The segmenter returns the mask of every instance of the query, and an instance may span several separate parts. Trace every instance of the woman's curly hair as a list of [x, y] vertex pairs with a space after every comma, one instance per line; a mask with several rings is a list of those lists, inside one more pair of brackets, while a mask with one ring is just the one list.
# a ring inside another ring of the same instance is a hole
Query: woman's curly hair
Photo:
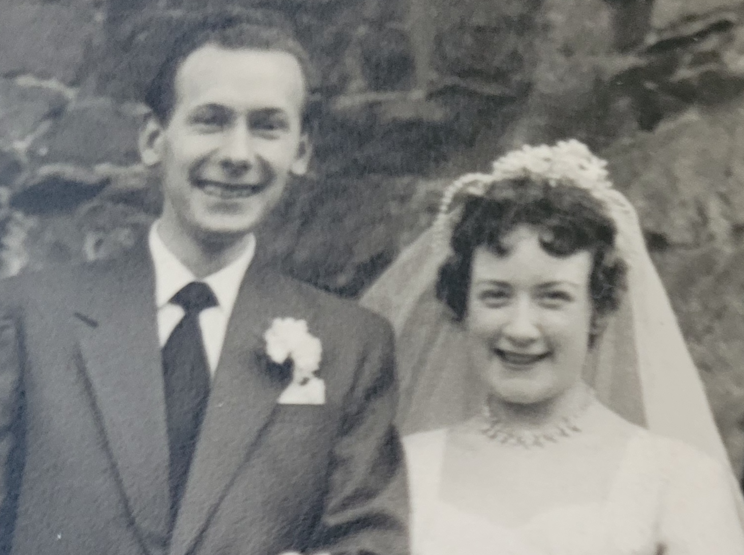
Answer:
[[525, 179], [500, 182], [492, 188], [487, 197], [472, 197], [463, 204], [461, 216], [453, 231], [450, 242], [452, 254], [440, 269], [437, 284], [437, 297], [452, 310], [456, 320], [460, 321], [466, 316], [470, 284], [473, 253], [479, 247], [484, 246], [500, 256], [509, 253], [504, 239], [519, 226], [529, 226], [537, 231], [542, 248], [549, 254], [560, 257], [569, 256], [580, 251], [589, 251], [593, 258], [590, 280], [590, 293], [593, 303], [595, 319], [617, 310], [625, 286], [626, 264], [616, 253], [615, 242], [617, 232], [614, 222], [606, 213], [601, 202], [584, 189], [562, 184], [557, 185]]

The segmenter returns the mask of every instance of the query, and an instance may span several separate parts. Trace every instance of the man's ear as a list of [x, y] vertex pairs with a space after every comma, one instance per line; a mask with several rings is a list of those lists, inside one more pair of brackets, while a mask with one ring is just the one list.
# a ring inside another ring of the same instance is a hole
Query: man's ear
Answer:
[[149, 167], [157, 165], [162, 159], [162, 154], [164, 135], [164, 129], [160, 121], [154, 114], [151, 113], [146, 116], [146, 121], [139, 134], [138, 143], [139, 150], [142, 162]]
[[296, 158], [290, 168], [291, 173], [296, 176], [302, 176], [306, 174], [308, 170], [310, 160], [312, 156], [313, 149], [309, 134], [306, 132], [301, 135]]

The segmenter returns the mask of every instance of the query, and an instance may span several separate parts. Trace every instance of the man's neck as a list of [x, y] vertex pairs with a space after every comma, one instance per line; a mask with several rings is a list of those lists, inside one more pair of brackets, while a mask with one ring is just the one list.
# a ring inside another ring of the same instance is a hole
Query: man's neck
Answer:
[[250, 234], [232, 238], [223, 238], [214, 241], [200, 240], [181, 234], [172, 233], [167, 226], [159, 225], [155, 231], [168, 249], [179, 259], [182, 264], [192, 272], [197, 279], [202, 279], [219, 271], [238, 259], [245, 251], [250, 242]]

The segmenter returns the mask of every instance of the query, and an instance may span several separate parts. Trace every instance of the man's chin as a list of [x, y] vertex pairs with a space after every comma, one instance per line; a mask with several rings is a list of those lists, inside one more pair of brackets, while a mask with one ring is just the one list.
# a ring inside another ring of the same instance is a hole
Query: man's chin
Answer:
[[198, 231], [196, 235], [200, 241], [206, 245], [214, 245], [216, 246], [230, 244], [234, 243], [243, 239], [252, 233], [256, 226], [253, 224], [229, 225], [229, 222], [224, 222], [218, 225], [204, 226]]

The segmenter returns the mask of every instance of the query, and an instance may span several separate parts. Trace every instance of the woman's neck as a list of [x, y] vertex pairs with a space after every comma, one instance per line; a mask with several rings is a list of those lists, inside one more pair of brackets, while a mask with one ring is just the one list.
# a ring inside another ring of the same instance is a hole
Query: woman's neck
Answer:
[[541, 402], [527, 404], [507, 402], [493, 394], [489, 396], [487, 403], [490, 416], [504, 426], [513, 429], [532, 430], [557, 425], [580, 414], [588, 405], [593, 397], [591, 390], [584, 382], [579, 382], [568, 390], [556, 396]]

